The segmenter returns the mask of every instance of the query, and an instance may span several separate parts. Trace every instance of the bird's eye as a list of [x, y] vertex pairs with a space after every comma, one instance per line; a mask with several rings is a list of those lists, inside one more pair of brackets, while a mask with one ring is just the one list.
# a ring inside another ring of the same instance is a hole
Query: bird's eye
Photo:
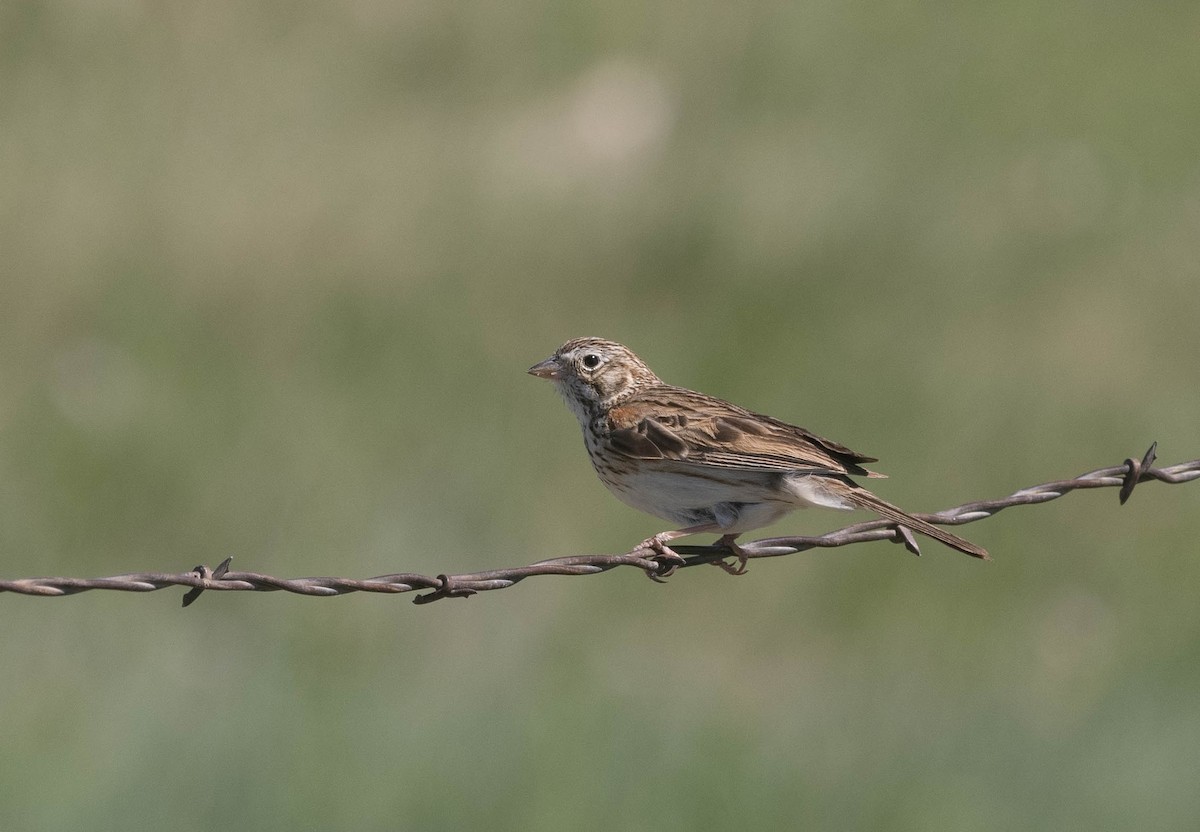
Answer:
[[585, 368], [590, 369], [595, 369], [602, 362], [599, 355], [592, 353], [588, 353], [582, 359], [582, 363]]

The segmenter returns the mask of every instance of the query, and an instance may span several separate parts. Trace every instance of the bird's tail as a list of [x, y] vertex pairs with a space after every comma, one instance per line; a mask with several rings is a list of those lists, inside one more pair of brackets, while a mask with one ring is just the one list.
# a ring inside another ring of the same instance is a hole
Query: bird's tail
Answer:
[[916, 518], [897, 507], [883, 500], [867, 490], [849, 481], [835, 480], [827, 484], [833, 485], [837, 493], [855, 507], [871, 511], [887, 519], [940, 542], [965, 554], [984, 560], [991, 560], [988, 552], [983, 548], [926, 521]]

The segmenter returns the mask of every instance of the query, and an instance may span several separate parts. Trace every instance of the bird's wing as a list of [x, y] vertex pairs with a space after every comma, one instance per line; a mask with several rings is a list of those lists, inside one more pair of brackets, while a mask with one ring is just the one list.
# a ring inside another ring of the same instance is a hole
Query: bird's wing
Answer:
[[643, 391], [609, 410], [607, 443], [614, 452], [630, 458], [646, 460], [658, 459], [684, 461], [708, 467], [750, 470], [811, 470], [831, 473], [882, 477], [861, 467], [861, 463], [877, 461], [806, 430], [694, 391], [662, 385]]

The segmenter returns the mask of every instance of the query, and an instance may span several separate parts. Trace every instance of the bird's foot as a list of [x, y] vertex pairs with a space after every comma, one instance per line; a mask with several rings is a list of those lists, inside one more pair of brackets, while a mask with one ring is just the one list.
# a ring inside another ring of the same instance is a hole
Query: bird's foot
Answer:
[[716, 544], [728, 548], [736, 559], [736, 563], [727, 563], [724, 559], [713, 561], [712, 565], [719, 567], [730, 575], [740, 576], [746, 573], [749, 556], [747, 552], [735, 543], [736, 534], [726, 534], [719, 539]]
[[677, 569], [686, 562], [684, 558], [670, 548], [666, 543], [676, 536], [669, 532], [663, 532], [646, 539], [636, 547], [634, 551], [643, 550], [650, 550], [655, 554], [647, 559], [657, 564], [657, 569], [646, 569], [647, 578], [662, 583], [667, 578], [674, 574]]

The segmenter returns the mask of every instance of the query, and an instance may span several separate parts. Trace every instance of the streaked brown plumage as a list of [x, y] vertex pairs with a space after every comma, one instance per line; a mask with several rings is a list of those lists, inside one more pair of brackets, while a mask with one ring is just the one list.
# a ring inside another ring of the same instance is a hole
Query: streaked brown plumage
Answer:
[[588, 453], [600, 479], [621, 501], [680, 526], [647, 539], [642, 545], [672, 559], [679, 558], [665, 544], [678, 537], [703, 532], [722, 532], [721, 542], [739, 556], [738, 572], [744, 571], [745, 556], [733, 541], [740, 533], [771, 524], [790, 511], [812, 505], [841, 509], [863, 508], [974, 557], [988, 559], [987, 551], [945, 530], [911, 516], [856, 484], [850, 477], [884, 477], [861, 466], [875, 460], [807, 430], [692, 390], [666, 385], [632, 351], [617, 342], [582, 337], [565, 343], [548, 359], [530, 368], [529, 373], [553, 382], [581, 423]]

